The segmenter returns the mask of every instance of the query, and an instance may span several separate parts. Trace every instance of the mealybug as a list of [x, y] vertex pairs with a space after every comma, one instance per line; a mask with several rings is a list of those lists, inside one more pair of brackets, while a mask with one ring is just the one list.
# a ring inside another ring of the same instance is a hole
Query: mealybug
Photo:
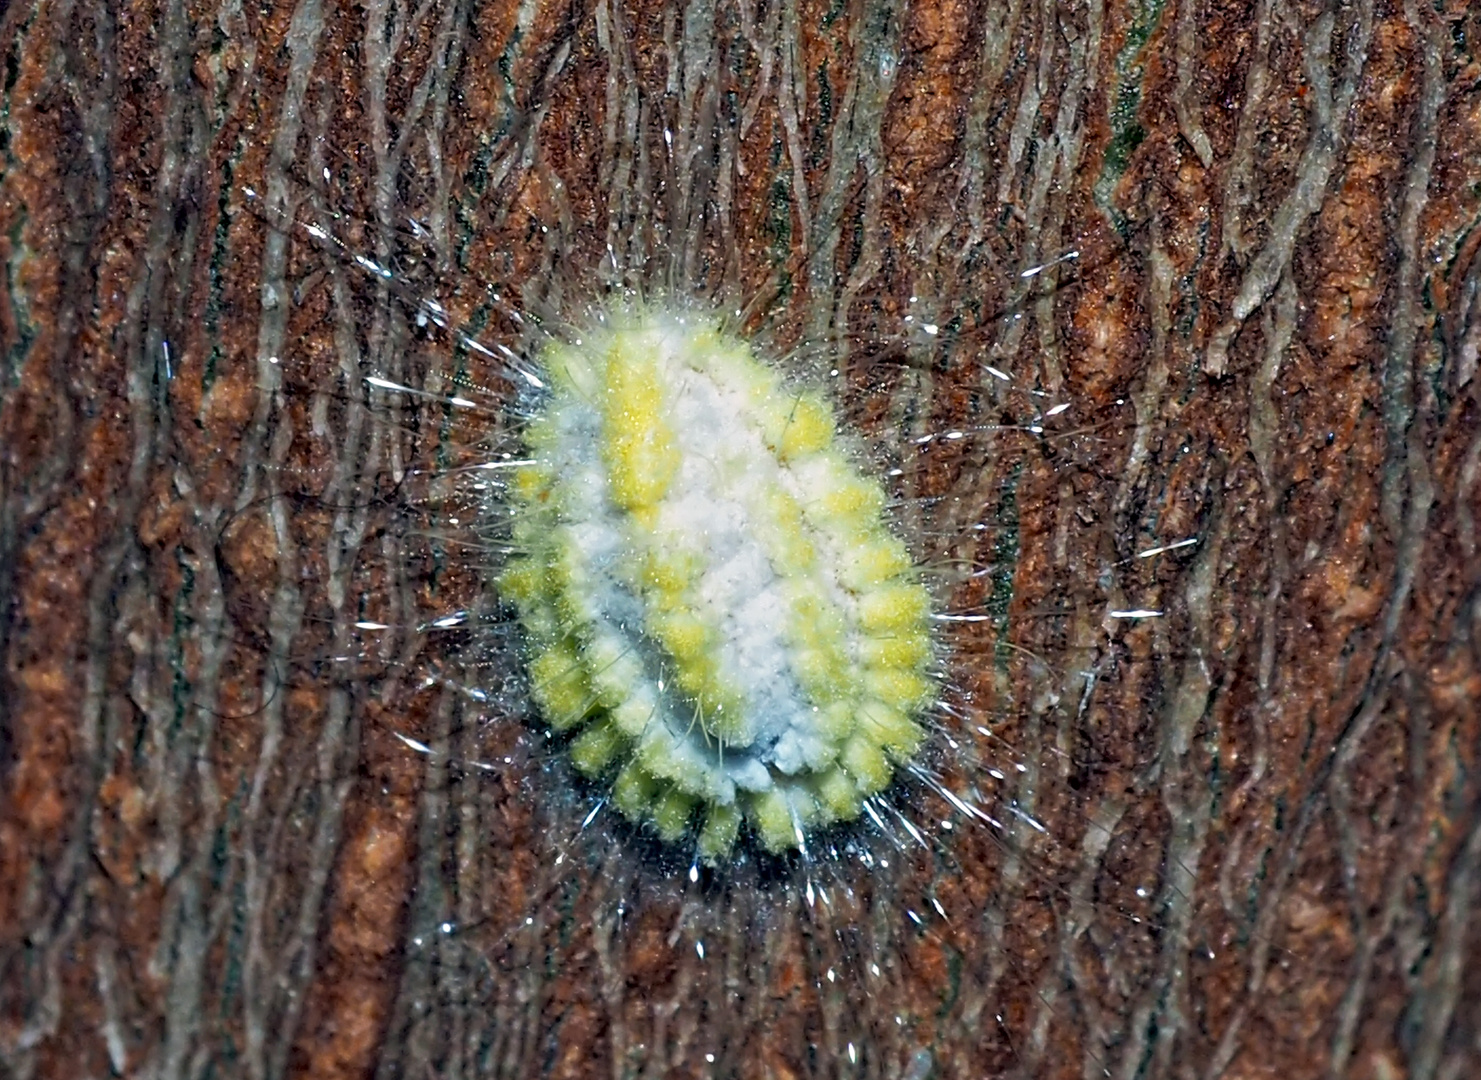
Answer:
[[924, 737], [916, 716], [930, 698], [930, 599], [904, 546], [883, 524], [884, 489], [862, 474], [839, 444], [832, 407], [821, 395], [791, 388], [714, 320], [697, 313], [643, 306], [614, 312], [543, 354], [549, 385], [523, 435], [528, 454], [513, 486], [513, 558], [500, 577], [500, 594], [517, 604], [531, 649], [531, 687], [547, 722], [558, 730], [579, 729], [569, 751], [577, 770], [591, 777], [615, 773], [612, 804], [629, 819], [650, 823], [666, 841], [678, 841], [698, 818], [698, 852], [707, 863], [728, 858], [743, 822], [772, 853], [799, 848], [815, 826], [858, 819], [865, 799], [887, 788], [896, 762], [910, 762]]

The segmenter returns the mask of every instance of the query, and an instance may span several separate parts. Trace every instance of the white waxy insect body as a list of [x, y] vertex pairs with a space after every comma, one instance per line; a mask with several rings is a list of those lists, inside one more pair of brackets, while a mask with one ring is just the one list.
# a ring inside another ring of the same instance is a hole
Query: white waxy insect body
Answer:
[[614, 776], [613, 801], [622, 813], [676, 842], [699, 817], [698, 852], [711, 863], [728, 855], [744, 822], [770, 852], [797, 848], [812, 828], [859, 817], [864, 799], [885, 789], [897, 764], [910, 761], [924, 738], [916, 717], [930, 697], [930, 599], [904, 546], [883, 524], [884, 491], [856, 468], [836, 442], [833, 410], [819, 394], [797, 392], [710, 319], [650, 308], [613, 313], [599, 330], [545, 351], [552, 389], [527, 428], [530, 463], [515, 482], [514, 558], [502, 574], [500, 592], [518, 606], [530, 646], [532, 691], [554, 729], [579, 731], [570, 745], [574, 766], [591, 777]]

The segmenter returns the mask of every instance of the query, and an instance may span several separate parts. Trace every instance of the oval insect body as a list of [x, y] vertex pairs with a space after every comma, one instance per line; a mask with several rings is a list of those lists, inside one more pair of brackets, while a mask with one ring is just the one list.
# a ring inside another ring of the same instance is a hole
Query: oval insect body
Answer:
[[498, 580], [499, 593], [519, 610], [528, 645], [532, 694], [552, 729], [572, 732], [571, 761], [586, 776], [612, 778], [613, 805], [673, 843], [696, 831], [699, 856], [712, 864], [728, 857], [744, 824], [771, 853], [801, 848], [810, 829], [859, 817], [865, 799], [887, 787], [896, 767], [913, 758], [924, 736], [917, 717], [931, 697], [930, 597], [902, 543], [885, 526], [883, 489], [858, 469], [838, 443], [835, 417], [824, 397], [792, 388], [712, 319], [681, 310], [635, 307], [613, 313], [590, 331], [544, 351], [550, 384], [525, 432], [530, 461], [511, 486], [513, 556]]

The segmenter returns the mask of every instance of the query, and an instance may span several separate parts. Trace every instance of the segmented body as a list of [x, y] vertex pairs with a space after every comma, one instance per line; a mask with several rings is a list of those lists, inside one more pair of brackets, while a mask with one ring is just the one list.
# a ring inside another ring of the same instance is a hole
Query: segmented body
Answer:
[[711, 863], [729, 856], [744, 823], [769, 852], [795, 850], [815, 827], [854, 819], [922, 744], [919, 715], [931, 698], [930, 597], [904, 545], [886, 526], [884, 492], [840, 447], [833, 409], [820, 394], [797, 391], [709, 317], [637, 307], [614, 315], [593, 331], [543, 352], [551, 389], [525, 433], [530, 458], [514, 485], [514, 555], [498, 581], [502, 596], [517, 607], [527, 637], [533, 695], [551, 728], [572, 733], [571, 758], [582, 774], [613, 778], [612, 802], [626, 816], [675, 843], [696, 829], [699, 855]]

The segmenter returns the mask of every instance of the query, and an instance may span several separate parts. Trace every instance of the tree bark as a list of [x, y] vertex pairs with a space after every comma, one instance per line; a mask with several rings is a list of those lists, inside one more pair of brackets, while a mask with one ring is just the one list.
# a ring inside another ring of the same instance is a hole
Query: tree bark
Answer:
[[[1481, 615], [1476, 528], [1481, 450], [1481, 13], [1465, 4], [1153, 3], [532, 3], [103, 5], [84, 0], [13, 5], [4, 13], [0, 466], [0, 1061], [10, 1076], [1009, 1076], [1461, 1078], [1481, 1070]], [[593, 807], [524, 706], [515, 644], [491, 612], [461, 466], [506, 443], [519, 399], [503, 346], [523, 354], [539, 318], [573, 317], [621, 286], [740, 308], [762, 347], [838, 373], [839, 397], [874, 460], [898, 467], [899, 516], [943, 595], [943, 703], [928, 772], [981, 809], [974, 819], [918, 777], [890, 797], [900, 816], [791, 866], [700, 874]]]

